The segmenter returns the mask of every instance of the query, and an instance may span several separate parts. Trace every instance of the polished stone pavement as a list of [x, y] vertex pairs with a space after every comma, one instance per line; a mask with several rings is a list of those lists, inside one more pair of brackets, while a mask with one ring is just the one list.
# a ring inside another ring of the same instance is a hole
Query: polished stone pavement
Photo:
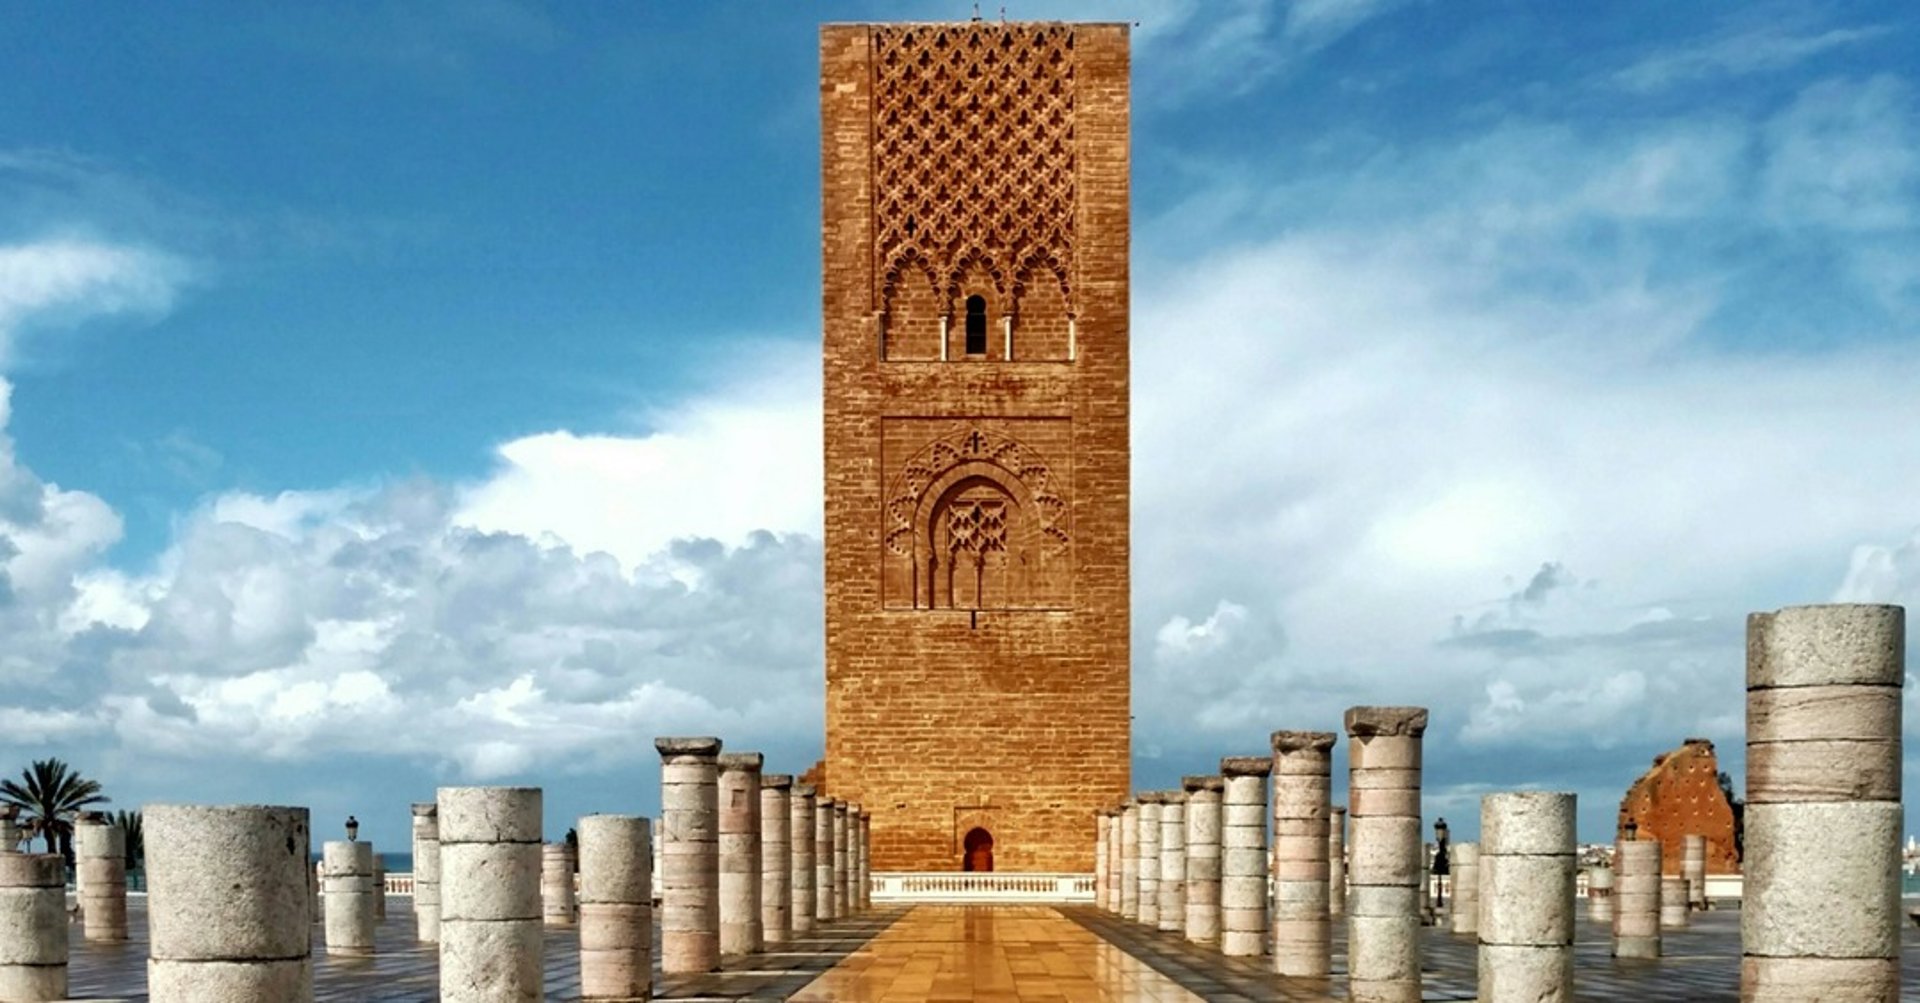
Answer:
[[[1335, 925], [1335, 978], [1325, 982], [1281, 979], [1264, 970], [1264, 959], [1230, 959], [1087, 907], [931, 906], [885, 908], [831, 924], [774, 953], [731, 959], [719, 973], [656, 979], [656, 998], [668, 1000], [949, 1001], [1327, 1001], [1344, 999], [1344, 929]], [[1576, 945], [1578, 1000], [1729, 1003], [1738, 1000], [1739, 912], [1697, 913], [1689, 930], [1667, 932], [1666, 957], [1656, 962], [1613, 960], [1605, 926], [1581, 922]], [[316, 941], [316, 999], [322, 1003], [430, 1003], [437, 998], [436, 956], [412, 942], [413, 923], [407, 899], [395, 898], [377, 936], [378, 955], [367, 959], [328, 958]], [[71, 977], [75, 999], [145, 1001], [145, 899], [134, 898], [130, 910], [134, 941], [125, 945], [89, 944], [74, 931]], [[1426, 1001], [1474, 999], [1474, 941], [1428, 929], [1423, 937]], [[559, 1001], [578, 999], [577, 934], [572, 928], [549, 928], [546, 943], [547, 999]], [[1920, 1003], [1920, 930], [1903, 929], [1903, 999]]]

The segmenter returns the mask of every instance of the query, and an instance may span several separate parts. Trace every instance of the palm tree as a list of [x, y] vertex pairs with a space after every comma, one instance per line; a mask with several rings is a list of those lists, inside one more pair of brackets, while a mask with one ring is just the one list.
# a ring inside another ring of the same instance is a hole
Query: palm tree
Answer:
[[112, 821], [124, 834], [126, 857], [126, 868], [129, 873], [136, 871], [144, 861], [143, 814], [140, 810], [130, 811], [121, 810], [115, 813]]
[[47, 852], [66, 853], [70, 845], [73, 817], [87, 806], [109, 802], [98, 782], [84, 778], [59, 759], [35, 760], [21, 775], [23, 783], [10, 780], [0, 780], [0, 802], [17, 805], [26, 816], [23, 827], [29, 836], [38, 835], [45, 839]]

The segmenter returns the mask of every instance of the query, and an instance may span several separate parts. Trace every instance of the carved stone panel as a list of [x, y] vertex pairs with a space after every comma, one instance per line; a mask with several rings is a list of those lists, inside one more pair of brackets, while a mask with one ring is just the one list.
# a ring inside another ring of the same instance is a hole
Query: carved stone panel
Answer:
[[882, 431], [883, 510], [880, 514], [883, 604], [888, 609], [980, 610], [997, 609], [1066, 609], [1071, 607], [1071, 424], [1067, 419], [903, 418], [885, 418]]

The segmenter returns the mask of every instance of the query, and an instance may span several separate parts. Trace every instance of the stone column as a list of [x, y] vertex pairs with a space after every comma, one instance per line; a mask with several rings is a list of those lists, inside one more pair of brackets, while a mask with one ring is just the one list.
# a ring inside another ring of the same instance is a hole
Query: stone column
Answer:
[[1096, 841], [1094, 858], [1095, 868], [1095, 904], [1097, 909], [1107, 911], [1109, 904], [1107, 882], [1108, 875], [1107, 858], [1109, 831], [1109, 813], [1104, 809], [1095, 813], [1096, 833]]
[[1706, 839], [1704, 835], [1684, 835], [1683, 840], [1683, 866], [1682, 873], [1687, 885], [1687, 902], [1690, 909], [1706, 910], [1707, 906], [1706, 889]]
[[860, 815], [860, 853], [856, 887], [858, 892], [858, 907], [863, 911], [870, 910], [872, 885], [871, 876], [871, 813], [863, 810]]
[[1830, 1000], [1890, 999], [1899, 992], [1902, 793], [1902, 687], [1904, 680], [1905, 610], [1896, 606], [1828, 605], [1795, 607], [1749, 617], [1747, 787], [1745, 822], [1745, 898], [1741, 910], [1743, 952], [1742, 999], [1758, 1003], [1810, 998], [1813, 993]]
[[542, 916], [544, 925], [566, 927], [576, 925], [576, 894], [573, 877], [572, 858], [565, 843], [546, 843], [540, 848]]
[[1349, 735], [1351, 840], [1348, 901], [1350, 996], [1355, 1003], [1416, 1003], [1421, 999], [1420, 948], [1421, 809], [1422, 737], [1429, 717], [1425, 707], [1360, 707], [1347, 710], [1344, 724]]
[[763, 755], [751, 753], [725, 753], [718, 757], [720, 951], [724, 955], [755, 953], [765, 946], [761, 912], [761, 881], [762, 877], [760, 796]]
[[376, 924], [385, 919], [387, 910], [387, 874], [384, 853], [374, 853], [373, 858], [373, 911]]
[[1121, 858], [1120, 913], [1123, 919], [1137, 920], [1139, 915], [1139, 864], [1138, 853], [1139, 805], [1136, 799], [1122, 807], [1119, 821], [1121, 832]]
[[1419, 859], [1420, 869], [1418, 882], [1420, 905], [1420, 914], [1422, 925], [1435, 925], [1435, 911], [1431, 867], [1434, 856], [1434, 843], [1422, 843]]
[[543, 999], [542, 792], [539, 788], [494, 787], [443, 787], [438, 790], [442, 876], [442, 908], [439, 952], [441, 1003], [518, 1003]]
[[355, 841], [328, 841], [323, 843], [322, 866], [323, 895], [326, 903], [324, 932], [327, 952], [331, 955], [363, 956], [374, 954], [373, 877], [373, 855], [370, 843]]
[[1450, 861], [1453, 878], [1453, 894], [1450, 904], [1451, 931], [1456, 934], [1469, 935], [1478, 933], [1479, 875], [1479, 845], [1472, 842], [1452, 844]]
[[[9, 851], [0, 853], [0, 1001], [52, 1001], [68, 999], [69, 921], [66, 912], [64, 859], [57, 854], [26, 854]], [[299, 918], [304, 933], [304, 911]], [[310, 983], [306, 999], [312, 999]]]
[[1271, 734], [1272, 761], [1273, 867], [1275, 882], [1271, 928], [1274, 971], [1280, 975], [1315, 979], [1330, 977], [1332, 939], [1329, 907], [1331, 787], [1331, 749], [1338, 736], [1333, 732], [1277, 731]]
[[103, 813], [89, 812], [82, 815], [75, 827], [75, 845], [77, 872], [77, 898], [82, 914], [84, 939], [95, 942], [118, 943], [128, 941], [126, 833]]
[[1186, 884], [1185, 935], [1190, 942], [1209, 946], [1218, 946], [1221, 922], [1221, 805], [1222, 779], [1216, 776], [1189, 776], [1182, 779], [1182, 786], [1187, 796], [1185, 815]]
[[1136, 870], [1139, 884], [1138, 903], [1138, 922], [1150, 928], [1158, 928], [1160, 903], [1159, 890], [1161, 819], [1163, 803], [1162, 792], [1145, 792], [1140, 795], [1139, 830], [1137, 845], [1139, 860]]
[[792, 939], [791, 911], [792, 907], [792, 855], [790, 797], [793, 779], [790, 775], [762, 775], [760, 796], [761, 836], [761, 908], [763, 941], [767, 944], [784, 944]]
[[1613, 922], [1614, 942], [1613, 955], [1621, 958], [1658, 959], [1661, 953], [1659, 914], [1661, 893], [1661, 848], [1658, 840], [1622, 840], [1616, 847], [1616, 899]]
[[845, 918], [851, 914], [847, 897], [848, 881], [848, 832], [847, 827], [849, 804], [836, 798], [832, 803], [831, 834], [833, 852], [831, 869], [832, 877], [831, 893], [833, 901], [833, 910], [835, 918]]
[[647, 1000], [652, 991], [652, 857], [649, 819], [631, 816], [590, 815], [579, 820], [581, 994], [586, 1003]]
[[0, 853], [18, 852], [20, 839], [20, 829], [17, 821], [19, 810], [18, 805], [0, 804]]
[[1659, 921], [1662, 929], [1685, 929], [1688, 925], [1688, 889], [1686, 879], [1681, 875], [1662, 875], [1660, 886], [1660, 898]]
[[292, 807], [151, 805], [144, 809], [149, 918], [148, 998], [153, 1003], [310, 1003], [314, 998], [308, 887], [310, 834], [308, 809]]
[[1122, 836], [1123, 806], [1114, 806], [1107, 809], [1109, 835], [1107, 851], [1108, 889], [1108, 912], [1118, 917], [1121, 913], [1121, 894], [1123, 870], [1122, 855], [1124, 841]]
[[1222, 776], [1221, 952], [1227, 956], [1257, 957], [1264, 952], [1268, 920], [1267, 784], [1273, 763], [1271, 756], [1223, 758], [1219, 763]]
[[1595, 922], [1611, 922], [1614, 914], [1613, 892], [1614, 888], [1614, 872], [1611, 867], [1597, 863], [1588, 870], [1588, 918]]
[[438, 943], [440, 919], [440, 861], [438, 807], [436, 803], [415, 803], [411, 805], [412, 821], [413, 881], [413, 906], [416, 922], [416, 937], [420, 943]]
[[815, 859], [815, 821], [816, 813], [814, 788], [810, 785], [795, 784], [791, 790], [789, 809], [791, 845], [791, 927], [795, 936], [812, 931], [817, 913]]
[[1482, 800], [1478, 872], [1480, 903], [1479, 946], [1479, 998], [1482, 1003], [1573, 1003], [1576, 797], [1571, 793], [1517, 792], [1486, 795]]
[[1347, 891], [1346, 830], [1347, 807], [1335, 805], [1330, 807], [1328, 859], [1329, 863], [1329, 917], [1340, 917], [1345, 915]]
[[1187, 887], [1185, 843], [1185, 816], [1187, 796], [1183, 791], [1164, 792], [1161, 810], [1158, 929], [1165, 932], [1182, 933], [1184, 929]]
[[720, 887], [718, 849], [718, 758], [723, 743], [715, 737], [657, 738], [655, 744], [662, 757], [662, 802], [659, 847], [661, 866], [662, 940], [660, 958], [663, 973], [673, 974], [709, 972], [718, 967], [720, 959]]
[[835, 910], [833, 890], [834, 882], [833, 849], [834, 812], [832, 799], [821, 795], [816, 802], [814, 831], [815, 853], [815, 894], [816, 898], [815, 917], [817, 921], [832, 921], [839, 917]]

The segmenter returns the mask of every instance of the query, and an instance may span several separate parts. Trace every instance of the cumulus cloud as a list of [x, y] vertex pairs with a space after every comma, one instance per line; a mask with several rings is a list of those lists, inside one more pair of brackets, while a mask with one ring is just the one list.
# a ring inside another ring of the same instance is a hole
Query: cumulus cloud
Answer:
[[189, 272], [182, 261], [152, 250], [73, 237], [58, 237], [17, 244], [0, 245], [0, 367], [13, 357], [21, 337], [44, 329], [70, 327], [82, 321], [109, 315], [151, 315], [166, 311]]

